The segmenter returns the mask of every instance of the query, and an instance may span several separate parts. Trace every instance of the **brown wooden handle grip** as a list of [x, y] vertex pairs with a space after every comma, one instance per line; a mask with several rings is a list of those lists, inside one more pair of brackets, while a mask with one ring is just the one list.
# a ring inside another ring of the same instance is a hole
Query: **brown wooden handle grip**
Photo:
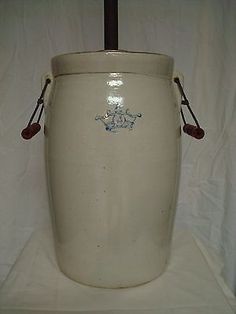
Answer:
[[203, 129], [199, 127], [193, 125], [187, 124], [186, 123], [183, 127], [183, 131], [187, 134], [197, 139], [202, 139], [204, 137], [205, 133]]
[[25, 140], [29, 140], [30, 139], [34, 136], [40, 131], [41, 127], [39, 123], [34, 123], [28, 126], [24, 129], [22, 130], [21, 135]]

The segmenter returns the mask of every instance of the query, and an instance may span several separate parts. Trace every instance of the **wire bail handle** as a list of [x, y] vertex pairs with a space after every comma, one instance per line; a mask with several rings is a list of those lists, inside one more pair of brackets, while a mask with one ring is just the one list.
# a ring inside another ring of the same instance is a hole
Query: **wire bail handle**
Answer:
[[[44, 85], [40, 96], [37, 101], [36, 106], [32, 114], [26, 127], [22, 130], [21, 135], [25, 140], [29, 140], [30, 139], [38, 133], [41, 129], [41, 127], [39, 123], [44, 109], [44, 99], [45, 93], [49, 84], [51, 83], [51, 79], [47, 78]], [[38, 118], [36, 122], [32, 123], [33, 120], [39, 108], [40, 108], [40, 110]], [[40, 107], [41, 105], [41, 109]]]
[[203, 129], [201, 128], [199, 123], [194, 113], [191, 108], [188, 100], [185, 94], [182, 86], [178, 77], [176, 77], [173, 79], [176, 84], [177, 84], [182, 100], [181, 98], [181, 105], [185, 105], [188, 109], [196, 125], [192, 125], [187, 123], [182, 108], [182, 106], [180, 112], [181, 112], [181, 116], [184, 124], [183, 128], [183, 132], [197, 139], [201, 139], [204, 137], [205, 133]]

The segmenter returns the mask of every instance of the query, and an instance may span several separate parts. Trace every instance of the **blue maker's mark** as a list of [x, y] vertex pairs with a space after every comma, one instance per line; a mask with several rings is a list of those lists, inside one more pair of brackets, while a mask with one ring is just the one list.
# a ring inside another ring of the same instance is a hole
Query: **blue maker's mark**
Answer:
[[115, 105], [117, 106], [112, 110], [107, 110], [107, 111], [104, 116], [98, 115], [95, 118], [95, 120], [100, 120], [105, 125], [105, 129], [110, 132], [117, 132], [118, 129], [125, 128], [131, 130], [132, 130], [135, 124], [137, 118], [143, 117], [141, 113], [133, 114], [131, 114], [127, 108], [125, 111], [121, 109], [119, 105]]

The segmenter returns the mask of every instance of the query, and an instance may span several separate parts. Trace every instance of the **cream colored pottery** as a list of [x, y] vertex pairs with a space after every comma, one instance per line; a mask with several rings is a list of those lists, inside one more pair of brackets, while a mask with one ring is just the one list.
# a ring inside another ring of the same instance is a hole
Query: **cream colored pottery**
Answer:
[[164, 270], [168, 260], [175, 207], [175, 199], [179, 168], [179, 145], [180, 133], [179, 110], [174, 94], [172, 81], [173, 59], [165, 55], [116, 51], [99, 51], [101, 52], [77, 53], [56, 56], [52, 60], [53, 85], [49, 102], [46, 108], [46, 153], [48, 180], [55, 233], [56, 251], [60, 268], [68, 277], [83, 284], [101, 287], [114, 288], [135, 286], [150, 281], [160, 275]]

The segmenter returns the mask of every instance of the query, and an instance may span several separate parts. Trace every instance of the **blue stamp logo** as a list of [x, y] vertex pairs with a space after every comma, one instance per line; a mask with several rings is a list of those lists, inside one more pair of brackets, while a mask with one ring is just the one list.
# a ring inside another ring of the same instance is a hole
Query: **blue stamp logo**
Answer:
[[134, 114], [130, 113], [129, 109], [124, 110], [118, 105], [116, 105], [114, 109], [110, 110], [107, 110], [105, 114], [103, 115], [96, 115], [95, 119], [96, 121], [100, 120], [104, 125], [106, 131], [115, 133], [120, 129], [124, 129], [133, 130], [135, 124], [137, 119], [142, 117], [141, 113]]

